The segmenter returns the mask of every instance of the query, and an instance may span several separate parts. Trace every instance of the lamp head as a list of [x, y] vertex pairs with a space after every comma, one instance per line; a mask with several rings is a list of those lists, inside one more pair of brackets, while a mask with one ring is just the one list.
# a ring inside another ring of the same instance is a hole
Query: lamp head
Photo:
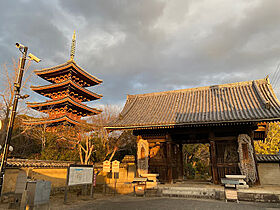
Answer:
[[13, 150], [13, 148], [10, 144], [9, 149], [9, 151], [12, 152]]
[[28, 57], [32, 60], [33, 60], [38, 63], [42, 60], [40, 59], [34, 55], [30, 53], [29, 52]]
[[19, 43], [16, 43], [16, 47], [20, 49], [23, 49], [25, 46]]

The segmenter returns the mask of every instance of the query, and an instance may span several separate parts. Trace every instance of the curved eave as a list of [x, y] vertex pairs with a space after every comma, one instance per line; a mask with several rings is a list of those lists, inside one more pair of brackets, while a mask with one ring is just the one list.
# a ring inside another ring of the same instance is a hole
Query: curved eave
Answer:
[[76, 70], [76, 71], [84, 76], [91, 81], [92, 81], [97, 84], [100, 84], [104, 81], [90, 74], [83, 69], [79, 66], [77, 65], [75, 61], [69, 61], [65, 63], [54, 67], [42, 69], [40, 70], [35, 70], [34, 73], [39, 76], [45, 79], [47, 77], [54, 73], [61, 71], [62, 71], [71, 67]]
[[106, 126], [105, 129], [112, 130], [122, 130], [129, 129], [133, 130], [144, 129], [164, 129], [169, 128], [188, 127], [204, 127], [223, 126], [242, 125], [259, 123], [266, 122], [271, 122], [280, 121], [280, 116], [279, 118], [267, 119], [243, 120], [245, 121], [231, 121], [211, 122], [206, 122], [186, 123], [174, 123], [158, 125], [159, 124], [141, 125], [135, 125], [117, 126], [119, 125], [113, 126]]
[[[53, 107], [57, 105], [59, 105], [63, 103], [67, 102], [88, 112], [88, 113], [97, 114], [101, 113], [102, 111], [97, 109], [91, 108], [83, 104], [78, 103], [69, 97], [68, 97], [61, 99], [57, 100], [53, 100], [44, 102], [34, 103], [26, 103], [28, 107], [32, 108], [36, 110], [38, 110], [43, 107]], [[43, 110], [47, 110], [45, 109], [40, 109]]]
[[42, 86], [31, 86], [30, 88], [34, 91], [42, 95], [42, 93], [49, 92], [47, 93], [52, 92], [51, 89], [56, 89], [57, 92], [57, 88], [62, 88], [66, 86], [66, 85], [70, 85], [73, 89], [74, 87], [78, 89], [82, 92], [85, 93], [85, 97], [89, 98], [87, 99], [95, 100], [99, 99], [103, 97], [103, 95], [94, 93], [88, 90], [83, 87], [82, 87], [71, 80], [67, 80], [65, 81], [60, 83], [56, 83], [48, 85]]
[[38, 125], [49, 124], [53, 124], [67, 122], [74, 125], [80, 125], [81, 123], [68, 117], [69, 116], [62, 116], [64, 117], [53, 119], [44, 119], [33, 121], [24, 121], [22, 122], [26, 125]]

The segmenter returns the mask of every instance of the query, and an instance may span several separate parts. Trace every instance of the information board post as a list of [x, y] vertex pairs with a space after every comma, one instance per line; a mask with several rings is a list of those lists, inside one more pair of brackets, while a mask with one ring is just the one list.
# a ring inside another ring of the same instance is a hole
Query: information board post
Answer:
[[91, 197], [93, 198], [94, 197], [94, 193], [96, 185], [96, 180], [97, 172], [96, 174], [93, 170], [93, 175], [94, 173], [93, 177], [93, 181], [91, 191]]
[[115, 197], [116, 184], [115, 177], [114, 176], [114, 172], [112, 172], [112, 180], [114, 184], [114, 195]]
[[69, 187], [68, 188], [69, 178], [69, 168], [68, 166], [67, 171], [66, 184], [65, 189], [64, 200], [64, 204], [66, 204], [67, 200], [68, 189]]
[[119, 164], [120, 162], [116, 160], [112, 162], [112, 175], [114, 183], [114, 189], [115, 187], [114, 191], [114, 195], [116, 194], [116, 190], [117, 178], [118, 178], [117, 176], [119, 172]]

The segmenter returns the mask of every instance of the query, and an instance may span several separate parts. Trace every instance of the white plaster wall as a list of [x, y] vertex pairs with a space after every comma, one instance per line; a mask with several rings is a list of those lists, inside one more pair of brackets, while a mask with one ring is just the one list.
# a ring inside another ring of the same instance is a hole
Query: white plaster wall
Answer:
[[258, 168], [259, 172], [260, 180], [261, 185], [279, 185], [280, 187], [280, 164], [278, 163], [258, 163]]

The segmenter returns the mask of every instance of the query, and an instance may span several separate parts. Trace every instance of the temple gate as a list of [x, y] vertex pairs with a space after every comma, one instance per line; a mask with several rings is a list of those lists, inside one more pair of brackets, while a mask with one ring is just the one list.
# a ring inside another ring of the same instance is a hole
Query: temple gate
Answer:
[[[137, 155], [139, 176], [144, 171], [150, 173], [158, 173], [160, 181], [165, 182], [170, 182], [178, 180], [182, 180], [184, 167], [183, 161], [182, 144], [206, 143], [210, 145], [210, 164], [211, 168], [212, 182], [216, 184], [220, 183], [220, 179], [224, 177], [228, 174], [245, 174], [248, 182], [252, 184], [258, 183], [258, 175], [253, 140], [255, 135], [259, 138], [266, 137], [263, 133], [264, 129], [257, 125], [263, 125], [270, 121], [280, 120], [280, 103], [276, 97], [268, 78], [258, 80], [219, 85], [163, 92], [133, 95], [128, 95], [126, 103], [118, 119], [110, 124], [106, 129], [113, 130], [132, 129], [135, 136], [138, 136], [138, 151]], [[146, 149], [149, 148], [148, 154]]]

